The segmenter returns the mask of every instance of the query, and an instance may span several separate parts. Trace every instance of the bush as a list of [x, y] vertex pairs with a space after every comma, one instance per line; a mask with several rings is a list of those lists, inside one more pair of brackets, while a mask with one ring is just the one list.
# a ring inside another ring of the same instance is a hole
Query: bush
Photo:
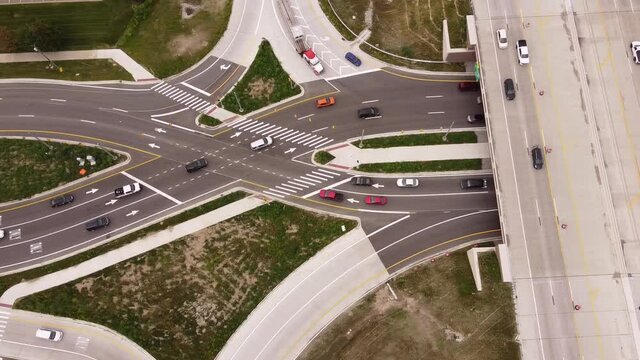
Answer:
[[17, 48], [18, 43], [15, 34], [5, 26], [0, 26], [0, 53], [8, 53], [15, 52]]
[[122, 47], [132, 36], [136, 34], [141, 24], [146, 20], [153, 9], [153, 7], [155, 4], [155, 0], [145, 0], [141, 3], [132, 5], [133, 15], [128, 24], [126, 29], [117, 42], [116, 47]]
[[222, 123], [219, 119], [209, 116], [202, 114], [201, 114], [198, 119], [199, 123], [203, 125], [210, 126], [216, 126]]
[[40, 19], [35, 19], [34, 21], [24, 26], [21, 32], [21, 43], [24, 49], [31, 49], [35, 46], [41, 51], [56, 51], [62, 48], [63, 44], [63, 36], [61, 30], [56, 26], [51, 25], [51, 24]]

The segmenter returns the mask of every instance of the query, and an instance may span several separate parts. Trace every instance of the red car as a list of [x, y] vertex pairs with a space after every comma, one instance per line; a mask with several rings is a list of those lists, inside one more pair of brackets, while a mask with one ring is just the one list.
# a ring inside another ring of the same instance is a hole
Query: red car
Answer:
[[342, 201], [343, 199], [343, 194], [335, 191], [326, 189], [322, 189], [319, 193], [320, 198], [336, 201]]
[[371, 205], [385, 205], [387, 202], [387, 198], [383, 196], [366, 196], [365, 201], [366, 204]]

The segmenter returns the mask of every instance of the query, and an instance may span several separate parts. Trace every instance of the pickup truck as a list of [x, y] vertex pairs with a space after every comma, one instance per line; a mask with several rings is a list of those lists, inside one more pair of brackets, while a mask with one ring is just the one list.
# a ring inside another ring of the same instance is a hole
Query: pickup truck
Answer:
[[127, 196], [141, 191], [142, 190], [142, 186], [137, 182], [134, 183], [126, 185], [115, 189], [114, 192], [116, 198], [119, 198]]

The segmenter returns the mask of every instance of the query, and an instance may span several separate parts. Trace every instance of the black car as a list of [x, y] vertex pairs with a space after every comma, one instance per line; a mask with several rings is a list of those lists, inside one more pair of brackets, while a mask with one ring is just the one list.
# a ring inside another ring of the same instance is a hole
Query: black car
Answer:
[[534, 169], [540, 169], [543, 167], [544, 163], [544, 159], [542, 151], [539, 146], [534, 146], [531, 151], [532, 161]]
[[488, 183], [487, 179], [479, 178], [481, 179], [475, 178], [477, 179], [465, 179], [461, 180], [460, 185], [463, 190], [467, 189], [482, 188], [487, 188], [487, 183]]
[[74, 196], [71, 194], [66, 194], [59, 197], [53, 198], [50, 202], [51, 207], [56, 207], [71, 203], [74, 201]]
[[85, 227], [87, 231], [92, 231], [100, 229], [109, 225], [110, 224], [110, 220], [107, 216], [102, 216], [85, 223]]
[[207, 160], [203, 158], [204, 159], [199, 159], [190, 163], [185, 166], [187, 172], [190, 173], [194, 172], [203, 168], [207, 166], [208, 164]]
[[476, 114], [472, 115], [468, 115], [467, 118], [468, 123], [478, 123], [485, 122], [485, 115], [483, 114]]
[[511, 100], [515, 99], [516, 93], [514, 83], [512, 79], [509, 78], [504, 81], [504, 89], [507, 100]]
[[350, 182], [352, 185], [365, 186], [371, 186], [373, 183], [372, 178], [368, 177], [354, 177], [352, 178], [351, 178]]
[[379, 109], [375, 107], [370, 107], [366, 108], [360, 109], [358, 111], [358, 117], [364, 119], [374, 118], [382, 116], [381, 115]]

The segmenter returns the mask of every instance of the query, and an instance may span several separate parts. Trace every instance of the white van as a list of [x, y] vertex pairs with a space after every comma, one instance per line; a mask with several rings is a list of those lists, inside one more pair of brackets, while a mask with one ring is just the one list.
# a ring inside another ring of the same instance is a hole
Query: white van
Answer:
[[36, 337], [43, 339], [44, 339], [57, 342], [61, 340], [63, 336], [63, 332], [61, 330], [57, 330], [44, 328], [39, 328], [36, 332]]
[[251, 149], [255, 151], [262, 149], [269, 146], [273, 143], [273, 140], [271, 136], [267, 136], [267, 137], [262, 138], [255, 141], [250, 144]]

